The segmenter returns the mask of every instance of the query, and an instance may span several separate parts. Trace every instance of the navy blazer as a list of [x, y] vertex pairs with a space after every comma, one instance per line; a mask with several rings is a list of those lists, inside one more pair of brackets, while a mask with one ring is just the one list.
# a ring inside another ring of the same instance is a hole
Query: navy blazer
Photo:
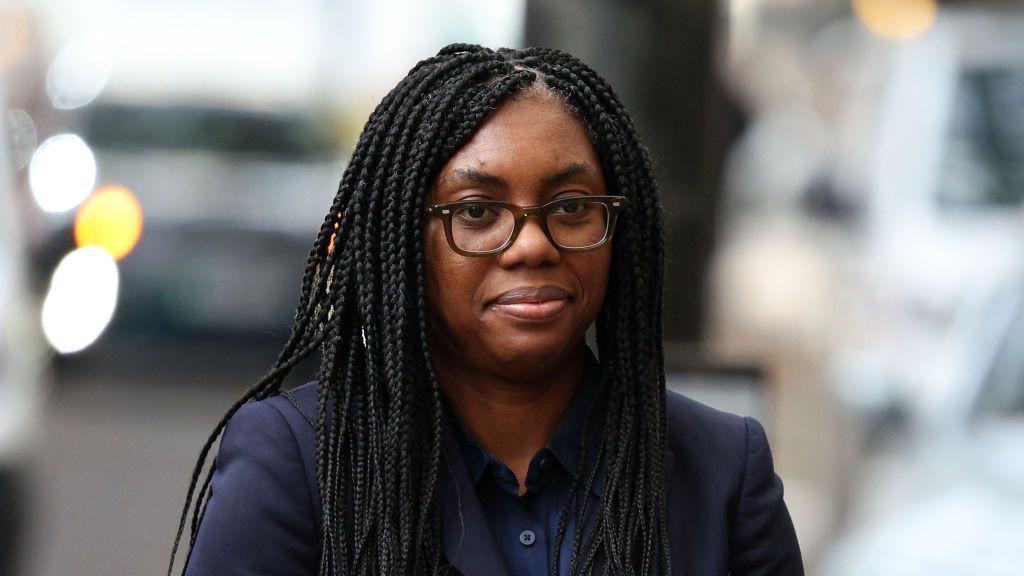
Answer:
[[[669, 439], [665, 457], [666, 513], [673, 576], [803, 575], [801, 551], [783, 495], [783, 483], [774, 471], [772, 456], [764, 429], [756, 419], [720, 411], [669, 390], [667, 406]], [[319, 562], [320, 499], [315, 480], [314, 418], [318, 383], [314, 380], [291, 391], [295, 403], [280, 395], [244, 405], [230, 420], [220, 444], [209, 503], [185, 569], [186, 576], [276, 575], [280, 576], [316, 575]], [[484, 517], [452, 429], [443, 426], [445, 455], [450, 463], [440, 474], [443, 554], [463, 576], [508, 576], [508, 571]], [[603, 574], [602, 554], [598, 554], [594, 574]], [[592, 515], [584, 521], [583, 538], [593, 526]]]

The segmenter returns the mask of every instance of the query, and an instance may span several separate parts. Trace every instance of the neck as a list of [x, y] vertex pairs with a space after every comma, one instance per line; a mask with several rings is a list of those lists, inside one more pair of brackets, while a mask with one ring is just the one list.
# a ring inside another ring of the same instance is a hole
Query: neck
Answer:
[[434, 367], [440, 384], [462, 423], [484, 447], [515, 473], [520, 483], [520, 495], [525, 491], [525, 476], [532, 456], [551, 439], [583, 375], [585, 356], [585, 345], [581, 344], [558, 361], [550, 364], [554, 369], [528, 380], [517, 379], [514, 374], [501, 374], [468, 365], [464, 360], [442, 353], [432, 353]]

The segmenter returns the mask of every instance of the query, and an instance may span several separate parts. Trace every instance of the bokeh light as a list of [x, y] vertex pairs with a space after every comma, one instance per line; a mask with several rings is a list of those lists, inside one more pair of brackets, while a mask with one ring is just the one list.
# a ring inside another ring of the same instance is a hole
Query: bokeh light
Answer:
[[70, 109], [77, 108], [89, 103], [100, 94], [110, 77], [112, 66], [111, 50], [101, 38], [93, 36], [81, 38], [68, 44], [58, 54], [48, 69], [46, 79], [46, 91], [53, 105], [60, 109]]
[[88, 246], [76, 249], [65, 256], [54, 271], [48, 292], [43, 303], [41, 319], [44, 333], [48, 341], [60, 353], [71, 353], [79, 351], [89, 346], [100, 336], [112, 318], [118, 294], [119, 274], [116, 262], [106, 250], [97, 246]]
[[96, 163], [92, 151], [79, 136], [72, 134], [62, 134], [51, 137], [42, 143], [35, 151], [29, 165], [29, 179], [32, 194], [36, 202], [45, 212], [62, 212], [72, 209], [84, 200], [92, 190], [96, 177]]
[[81, 205], [76, 214], [74, 229], [74, 233], [77, 246], [82, 247], [93, 245], [103, 247], [115, 260], [120, 260], [134, 249], [141, 234], [143, 223], [142, 207], [134, 194], [124, 186], [108, 185], [97, 190]]
[[889, 40], [904, 41], [920, 36], [932, 26], [936, 18], [938, 9], [936, 0], [853, 0], [853, 9], [859, 21], [873, 34]]
[[6, 123], [10, 140], [10, 155], [15, 169], [22, 169], [30, 160], [38, 142], [35, 124], [28, 112], [22, 109], [9, 109], [7, 113]]

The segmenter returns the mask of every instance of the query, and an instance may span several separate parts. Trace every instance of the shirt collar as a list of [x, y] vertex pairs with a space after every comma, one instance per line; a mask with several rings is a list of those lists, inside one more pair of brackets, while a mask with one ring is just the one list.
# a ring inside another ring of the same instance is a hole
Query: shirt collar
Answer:
[[[583, 427], [589, 406], [594, 403], [594, 412], [589, 423], [587, 438], [587, 451], [588, 471], [592, 469], [599, 446], [604, 425], [604, 411], [607, 397], [601, 384], [601, 370], [599, 362], [589, 347], [585, 347], [584, 371], [580, 384], [575, 391], [553, 436], [542, 450], [549, 451], [571, 475], [576, 476], [580, 457], [580, 446], [583, 435]], [[446, 396], [442, 395], [455, 430], [470, 477], [474, 485], [478, 483], [490, 461], [498, 460], [478, 442], [469, 430], [465, 428]], [[603, 470], [599, 469], [591, 490], [600, 497], [603, 481]], [[578, 480], [585, 483], [586, 475]]]

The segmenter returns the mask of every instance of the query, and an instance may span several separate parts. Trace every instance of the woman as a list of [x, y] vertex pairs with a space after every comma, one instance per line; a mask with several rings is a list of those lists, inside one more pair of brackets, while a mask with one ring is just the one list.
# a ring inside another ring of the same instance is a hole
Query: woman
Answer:
[[[536, 48], [513, 50], [454, 44], [416, 65], [376, 108], [364, 128], [308, 259], [293, 331], [274, 368], [230, 409], [201, 451], [179, 526], [179, 540], [194, 496], [187, 574], [603, 574], [803, 574], [800, 552], [763, 428], [756, 420], [720, 412], [665, 389], [661, 332], [663, 244], [661, 206], [647, 153], [612, 87], [587, 66], [564, 52]], [[320, 378], [286, 393], [281, 382], [293, 366], [320, 346]], [[225, 432], [214, 465], [204, 476], [205, 460], [221, 430]], [[596, 326], [597, 357], [586, 345], [586, 332]]]

